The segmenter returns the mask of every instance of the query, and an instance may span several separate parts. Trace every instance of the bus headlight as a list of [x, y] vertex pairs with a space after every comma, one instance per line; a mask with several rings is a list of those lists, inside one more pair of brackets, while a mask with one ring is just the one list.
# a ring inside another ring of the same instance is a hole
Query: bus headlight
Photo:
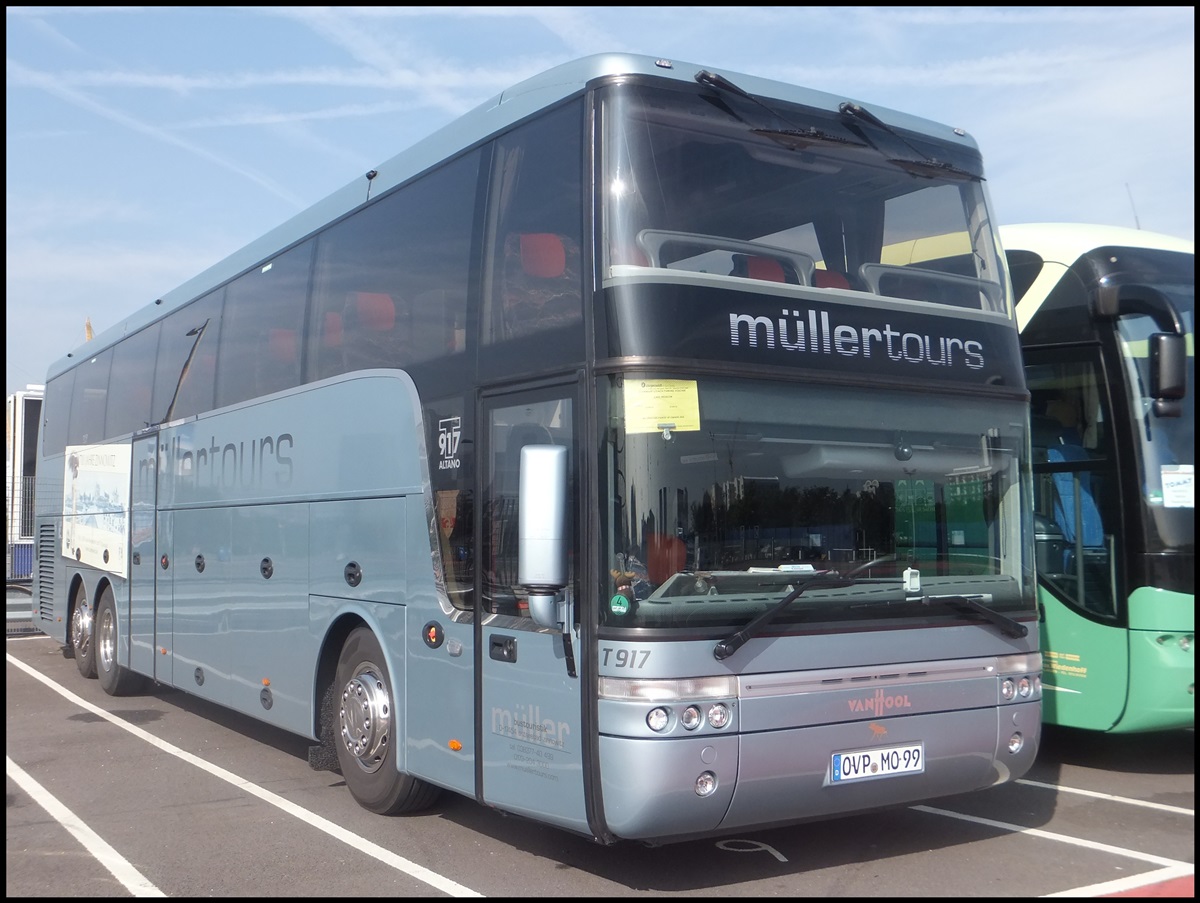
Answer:
[[1008, 742], [1008, 749], [1010, 753], [1015, 754], [1019, 752], [1023, 748], [1024, 742], [1022, 734], [1016, 731], [1010, 738]]
[[717, 779], [714, 773], [707, 771], [698, 776], [695, 783], [695, 791], [698, 796], [702, 797], [706, 797], [712, 794], [715, 790], [717, 786]]
[[711, 726], [718, 729], [723, 728], [729, 723], [730, 716], [730, 712], [727, 706], [723, 703], [715, 703], [709, 707], [707, 714], [708, 721]]
[[1002, 681], [1001, 688], [1001, 693], [1003, 698], [1007, 701], [1013, 699], [1016, 691], [1014, 681], [1010, 678], [1006, 678]]
[[1026, 698], [1030, 697], [1033, 691], [1032, 683], [1028, 677], [1022, 677], [1017, 684], [1017, 689], [1020, 696]]
[[699, 726], [701, 722], [701, 714], [699, 708], [694, 705], [690, 705], [684, 710], [680, 717], [680, 721], [683, 727], [688, 730], [693, 730]]
[[649, 712], [646, 719], [647, 724], [652, 731], [657, 732], [661, 732], [665, 730], [669, 721], [669, 714], [668, 710], [662, 707], [656, 707]]

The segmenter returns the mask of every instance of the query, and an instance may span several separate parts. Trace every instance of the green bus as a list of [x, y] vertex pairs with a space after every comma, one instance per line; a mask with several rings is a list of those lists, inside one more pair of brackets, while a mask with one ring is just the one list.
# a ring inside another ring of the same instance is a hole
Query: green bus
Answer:
[[1118, 733], [1194, 728], [1194, 242], [1130, 228], [1049, 223], [1005, 226], [1000, 231], [1011, 269], [1031, 401], [1037, 562], [1044, 668], [1044, 716], [1048, 724]]

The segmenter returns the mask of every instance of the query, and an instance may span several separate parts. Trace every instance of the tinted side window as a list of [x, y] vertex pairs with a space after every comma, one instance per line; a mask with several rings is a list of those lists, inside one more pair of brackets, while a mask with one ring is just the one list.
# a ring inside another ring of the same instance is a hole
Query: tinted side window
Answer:
[[114, 389], [109, 398], [104, 434], [110, 437], [132, 432], [153, 423], [151, 407], [153, 381], [161, 323], [156, 323], [115, 345], [110, 381]]
[[[582, 297], [584, 282], [582, 264], [582, 102], [572, 102], [497, 139], [492, 175], [489, 217], [494, 221], [488, 257], [490, 272], [486, 310], [486, 335], [493, 344], [539, 336], [535, 343], [521, 342], [521, 353], [509, 362], [524, 370], [581, 359], [583, 354]], [[488, 355], [498, 367], [505, 368], [498, 355]], [[549, 331], [557, 331], [556, 339], [547, 341]]]
[[72, 369], [49, 381], [45, 390], [43, 409], [44, 421], [42, 437], [42, 448], [44, 456], [62, 452], [67, 442], [71, 403], [76, 370]]
[[381, 367], [404, 367], [468, 349], [467, 303], [470, 257], [478, 187], [480, 151], [463, 156], [376, 201], [323, 233], [318, 242], [310, 336], [308, 379], [313, 380], [355, 370]]
[[300, 383], [302, 345], [300, 337], [307, 305], [313, 244], [311, 240], [289, 250], [234, 280], [227, 288], [226, 302], [218, 354], [220, 361], [216, 400], [219, 407], [289, 388]]
[[71, 407], [71, 416], [68, 438], [68, 445], [82, 445], [98, 443], [104, 439], [104, 426], [107, 406], [112, 352], [111, 348], [92, 357], [77, 367]]
[[213, 408], [217, 345], [221, 324], [222, 301], [224, 289], [212, 293], [172, 313], [162, 321], [162, 330], [155, 375], [152, 408], [153, 422], [157, 423], [194, 415]]

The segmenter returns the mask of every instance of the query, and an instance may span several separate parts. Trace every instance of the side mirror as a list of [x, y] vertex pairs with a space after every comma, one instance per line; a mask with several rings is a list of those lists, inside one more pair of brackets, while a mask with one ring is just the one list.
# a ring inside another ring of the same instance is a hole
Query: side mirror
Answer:
[[1154, 397], [1154, 414], [1160, 417], [1178, 417], [1182, 414], [1180, 401], [1186, 396], [1187, 387], [1186, 374], [1187, 351], [1185, 338], [1181, 335], [1166, 333], [1154, 333], [1149, 338], [1149, 354], [1151, 390]]
[[529, 590], [529, 609], [531, 618], [541, 626], [556, 627], [563, 623], [558, 610], [558, 594], [567, 584], [567, 448], [555, 445], [528, 445], [521, 449], [518, 529], [518, 583]]

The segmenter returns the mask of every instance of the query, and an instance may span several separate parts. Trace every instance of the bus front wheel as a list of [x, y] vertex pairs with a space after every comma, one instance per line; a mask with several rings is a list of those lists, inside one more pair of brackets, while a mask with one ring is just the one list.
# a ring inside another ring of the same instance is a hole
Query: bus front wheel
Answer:
[[358, 627], [349, 634], [342, 648], [335, 679], [335, 742], [340, 770], [355, 800], [369, 811], [389, 815], [419, 811], [431, 805], [438, 795], [438, 788], [397, 770], [396, 747], [401, 742], [391, 680], [381, 647], [374, 633], [367, 627]]
[[70, 627], [70, 637], [73, 656], [79, 672], [84, 678], [92, 679], [97, 677], [94, 637], [94, 621], [85, 588], [82, 584], [77, 589], [73, 603]]
[[96, 672], [102, 689], [111, 696], [124, 696], [137, 692], [143, 685], [142, 677], [118, 664], [119, 625], [112, 588], [106, 588], [103, 592], [96, 612], [93, 642]]

